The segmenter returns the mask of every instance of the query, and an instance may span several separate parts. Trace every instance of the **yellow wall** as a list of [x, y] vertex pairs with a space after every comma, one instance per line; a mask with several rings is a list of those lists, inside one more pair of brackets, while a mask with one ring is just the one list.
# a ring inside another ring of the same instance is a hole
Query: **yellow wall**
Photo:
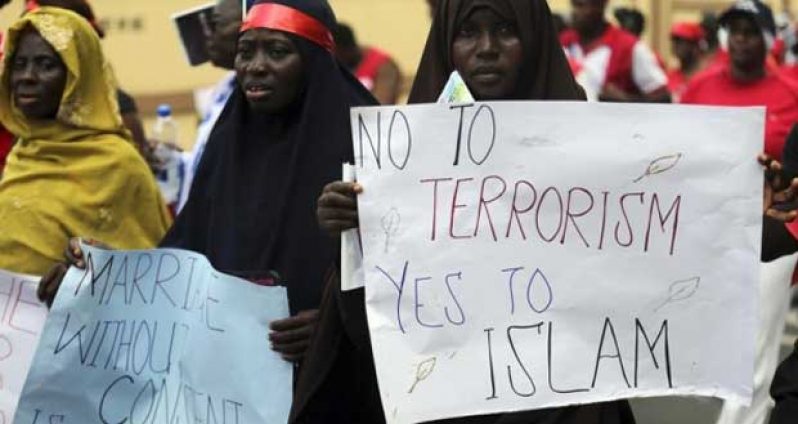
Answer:
[[[187, 65], [170, 19], [172, 13], [209, 2], [198, 0], [93, 0], [93, 6], [102, 20], [110, 23], [108, 36], [104, 42], [106, 51], [115, 67], [119, 79], [127, 89], [137, 95], [188, 90], [204, 85], [212, 84], [220, 78], [221, 72], [209, 66], [191, 68]], [[331, 0], [340, 20], [352, 23], [363, 43], [378, 45], [395, 54], [404, 72], [413, 73], [417, 64], [417, 58], [426, 38], [429, 24], [426, 0]], [[0, 28], [5, 27], [21, 12], [23, 0], [15, 0], [0, 12]], [[138, 18], [142, 23], [141, 31], [119, 30], [116, 25], [125, 19], [129, 22]]]
[[[136, 95], [181, 92], [214, 83], [220, 78], [221, 72], [209, 66], [194, 68], [187, 66], [179, 43], [169, 17], [173, 12], [206, 3], [204, 0], [93, 0], [94, 7], [102, 20], [109, 23], [109, 35], [104, 42], [108, 54], [124, 87]], [[362, 43], [378, 45], [392, 53], [406, 74], [413, 75], [428, 32], [429, 18], [425, 0], [330, 0], [340, 20], [353, 24]], [[728, 4], [732, 0], [612, 0], [612, 6], [637, 6], [649, 16], [649, 28], [659, 27], [659, 33], [666, 32], [670, 22], [670, 15], [679, 11], [670, 4]], [[7, 26], [21, 11], [23, 0], [15, 0], [0, 12], [0, 28]], [[570, 0], [549, 0], [552, 9], [567, 14]], [[118, 29], [119, 22], [141, 21], [141, 30]], [[770, 3], [778, 9], [788, 0], [771, 0]], [[661, 33], [649, 39], [658, 43]], [[652, 12], [663, 11], [656, 18], [652, 19]]]
[[[104, 46], [122, 86], [138, 98], [161, 94], [185, 94], [194, 89], [215, 84], [224, 73], [208, 65], [195, 68], [188, 67], [170, 18], [174, 12], [208, 3], [214, 0], [93, 0], [92, 4], [101, 21], [105, 22], [108, 33]], [[393, 53], [406, 75], [413, 75], [428, 32], [429, 22], [426, 0], [330, 0], [339, 19], [353, 25], [361, 42], [379, 46]], [[6, 28], [22, 11], [24, 0], [14, 0], [0, 11], [0, 28]], [[178, 117], [181, 130], [180, 144], [189, 147], [193, 141], [195, 117], [183, 115]], [[141, 30], [132, 30], [130, 24], [135, 21], [141, 22]], [[153, 111], [145, 110], [143, 114], [150, 116]], [[124, 23], [126, 28], [120, 28], [120, 23]]]
[[[178, 40], [169, 18], [172, 12], [203, 3], [191, 0], [94, 0], [93, 5], [101, 19], [110, 23], [104, 45], [119, 79], [126, 89], [137, 95], [171, 91], [186, 90], [211, 83], [219, 78], [220, 73], [210, 67], [191, 68], [187, 66]], [[10, 5], [3, 9], [0, 18], [0, 26], [5, 27], [22, 9], [23, 0], [14, 0]], [[122, 30], [117, 29], [117, 24], [123, 20], [130, 21], [134, 19], [140, 19], [142, 23], [142, 31]]]

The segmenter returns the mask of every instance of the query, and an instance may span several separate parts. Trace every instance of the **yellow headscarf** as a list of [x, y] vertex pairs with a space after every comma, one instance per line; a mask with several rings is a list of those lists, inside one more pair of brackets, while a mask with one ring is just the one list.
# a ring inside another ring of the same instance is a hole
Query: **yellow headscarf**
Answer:
[[[99, 39], [90, 25], [78, 15], [64, 9], [41, 7], [19, 19], [8, 31], [3, 68], [0, 72], [0, 122], [19, 138], [9, 157], [0, 184], [0, 269], [41, 276], [61, 257], [69, 237], [92, 237], [119, 249], [142, 249], [154, 247], [162, 238], [171, 222], [160, 193], [147, 165], [129, 141], [129, 136], [122, 123], [116, 98], [116, 83], [101, 48]], [[56, 120], [36, 121], [26, 118], [14, 105], [10, 88], [10, 65], [21, 33], [27, 27], [32, 27], [55, 49], [67, 68], [67, 81]]]

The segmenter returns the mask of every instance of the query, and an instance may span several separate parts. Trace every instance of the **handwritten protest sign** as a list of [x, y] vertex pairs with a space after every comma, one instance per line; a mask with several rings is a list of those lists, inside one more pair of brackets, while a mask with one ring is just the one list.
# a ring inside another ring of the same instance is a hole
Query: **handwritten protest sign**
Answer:
[[47, 316], [47, 308], [37, 300], [36, 289], [40, 278], [0, 271], [0, 424], [11, 424], [17, 405], [39, 338]]
[[267, 335], [269, 321], [289, 316], [286, 288], [260, 286], [216, 272], [202, 255], [174, 250], [161, 250], [137, 252], [114, 252], [85, 247], [87, 270], [71, 269], [64, 280], [49, 317], [19, 404], [14, 423], [148, 423], [286, 423], [291, 400], [292, 367], [270, 350]]
[[382, 399], [389, 423], [401, 423], [655, 395], [686, 394], [718, 396], [746, 403], [751, 396], [762, 207], [762, 173], [754, 159], [762, 144], [764, 110], [597, 104], [504, 102], [481, 104], [369, 108], [353, 109], [352, 122], [358, 179], [366, 191], [359, 199], [369, 322]]

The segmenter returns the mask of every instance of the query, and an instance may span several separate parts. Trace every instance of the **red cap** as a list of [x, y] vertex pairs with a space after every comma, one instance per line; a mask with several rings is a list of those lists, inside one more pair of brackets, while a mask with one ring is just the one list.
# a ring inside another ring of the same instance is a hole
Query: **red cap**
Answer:
[[684, 39], [690, 41], [698, 42], [704, 39], [705, 33], [702, 27], [698, 23], [690, 22], [676, 22], [671, 28], [671, 36], [674, 37]]

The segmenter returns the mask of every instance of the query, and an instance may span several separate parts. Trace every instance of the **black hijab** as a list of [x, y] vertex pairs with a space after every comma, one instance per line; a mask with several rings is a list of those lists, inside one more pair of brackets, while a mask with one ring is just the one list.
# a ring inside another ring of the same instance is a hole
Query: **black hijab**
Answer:
[[798, 414], [798, 341], [796, 341], [795, 350], [779, 367], [775, 375], [771, 388], [771, 395], [777, 404], [771, 413], [770, 424], [783, 424], [794, 423]]
[[[377, 424], [385, 422], [370, 344], [363, 289], [342, 293], [338, 284], [331, 284], [326, 292], [316, 333], [300, 376], [289, 422], [293, 424]], [[525, 51], [524, 75], [530, 75], [518, 89], [517, 99], [559, 100], [579, 100], [584, 98], [582, 90], [574, 80], [556, 36], [550, 12], [545, 0], [441, 0], [410, 98], [410, 102], [435, 102], [453, 70], [448, 51], [459, 23], [478, 7], [489, 7], [501, 15], [517, 22]], [[634, 419], [626, 401], [606, 404], [599, 404], [485, 416], [458, 418], [436, 422], [442, 424], [634, 424]]]
[[534, 0], [440, 0], [409, 99], [409, 103], [428, 103], [436, 101], [454, 69], [451, 53], [451, 47], [460, 25], [475, 9], [488, 7], [501, 16], [517, 23], [517, 29], [524, 51], [525, 62], [522, 67], [520, 84], [513, 99], [538, 100], [584, 100], [584, 92], [575, 80], [561, 46], [551, 13], [546, 1]]
[[[300, 97], [293, 106], [279, 114], [270, 115], [251, 112], [241, 88], [237, 86], [211, 134], [186, 205], [161, 245], [191, 250], [205, 255], [218, 270], [259, 282], [270, 277], [270, 271], [276, 272], [288, 288], [292, 313], [318, 308], [321, 298], [324, 275], [334, 263], [337, 252], [336, 245], [318, 228], [315, 211], [317, 198], [326, 184], [340, 179], [342, 163], [353, 159], [349, 120], [349, 107], [377, 104], [371, 95], [346, 71], [339, 67], [330, 51], [302, 37], [287, 33], [300, 52], [304, 71], [304, 82]], [[275, 3], [288, 6], [314, 18], [328, 28], [336, 28], [335, 16], [325, 0], [274, 0], [255, 3]]]

